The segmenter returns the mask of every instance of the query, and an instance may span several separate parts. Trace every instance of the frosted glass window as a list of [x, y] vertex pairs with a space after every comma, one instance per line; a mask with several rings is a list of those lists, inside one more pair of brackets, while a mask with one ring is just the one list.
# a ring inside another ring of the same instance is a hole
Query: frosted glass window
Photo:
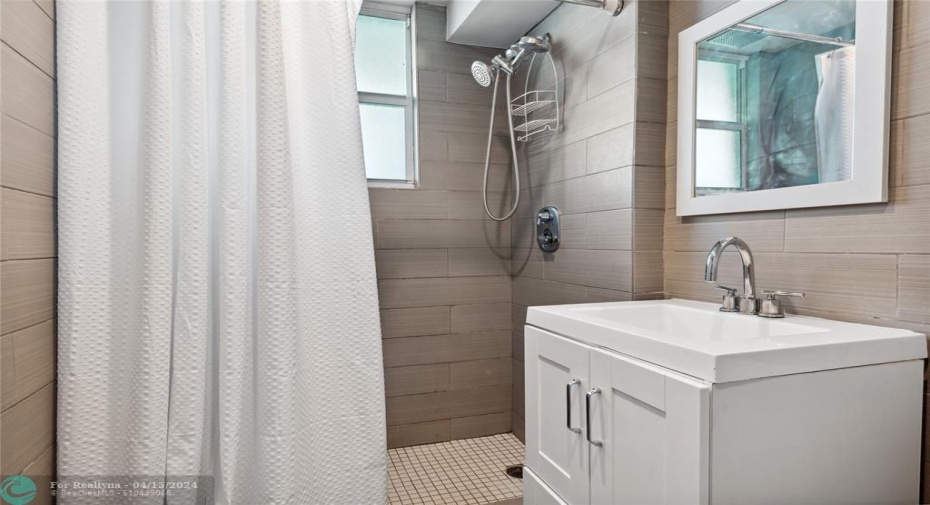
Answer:
[[390, 19], [372, 16], [360, 15], [357, 22], [355, 63], [356, 67], [358, 91], [363, 92], [378, 93], [405, 96], [407, 92], [407, 20]]
[[728, 121], [735, 122], [739, 121], [738, 110], [738, 68], [736, 64], [732, 63], [702, 60], [698, 60], [697, 69], [697, 98], [696, 119], [701, 120]]
[[698, 128], [696, 132], [696, 146], [695, 161], [696, 186], [700, 188], [742, 188], [741, 132], [737, 130], [722, 130]]
[[416, 188], [416, 139], [414, 119], [416, 115], [410, 64], [412, 58], [410, 14], [401, 12], [396, 8], [381, 10], [372, 4], [367, 9], [364, 5], [357, 22], [355, 60], [364, 152], [367, 176], [373, 186]]
[[368, 179], [393, 180], [407, 180], [406, 133], [406, 111], [404, 106], [360, 103], [360, 109], [364, 157]]

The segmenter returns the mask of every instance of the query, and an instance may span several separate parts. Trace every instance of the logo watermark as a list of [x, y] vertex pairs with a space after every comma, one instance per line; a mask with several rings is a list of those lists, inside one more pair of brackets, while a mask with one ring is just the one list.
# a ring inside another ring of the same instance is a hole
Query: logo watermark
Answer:
[[11, 505], [25, 505], [31, 502], [36, 498], [37, 490], [35, 483], [31, 478], [21, 475], [15, 475], [4, 478], [0, 487], [0, 497], [7, 503]]
[[84, 475], [77, 476], [59, 475], [49, 482], [49, 494], [53, 497], [64, 499], [78, 498], [85, 501], [92, 500], [95, 505], [121, 505], [127, 502], [161, 505], [169, 498], [171, 502], [186, 503], [213, 503], [213, 480], [211, 476], [197, 475]]

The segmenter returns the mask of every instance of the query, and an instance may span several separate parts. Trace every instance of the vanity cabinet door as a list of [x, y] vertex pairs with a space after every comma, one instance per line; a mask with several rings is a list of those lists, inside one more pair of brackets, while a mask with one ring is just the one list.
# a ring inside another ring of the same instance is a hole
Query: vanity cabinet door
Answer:
[[590, 353], [591, 386], [599, 389], [589, 397], [591, 417], [591, 470], [591, 504], [602, 505], [708, 504], [708, 463], [710, 388], [704, 383], [640, 361], [593, 348]]
[[588, 369], [589, 347], [527, 325], [525, 335], [526, 422], [526, 463], [539, 478], [566, 502], [572, 505], [586, 505], [589, 501], [589, 449], [585, 437], [584, 398], [588, 383]]

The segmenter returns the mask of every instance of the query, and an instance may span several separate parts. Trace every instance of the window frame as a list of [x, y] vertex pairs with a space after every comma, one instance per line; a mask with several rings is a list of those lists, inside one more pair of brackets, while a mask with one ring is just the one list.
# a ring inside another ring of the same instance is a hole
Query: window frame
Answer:
[[[695, 128], [699, 129], [736, 131], [740, 132], [740, 177], [741, 183], [740, 187], [699, 187], [695, 186], [695, 190], [700, 189], [712, 191], [716, 193], [737, 192], [746, 192], [749, 187], [749, 176], [747, 162], [748, 151], [747, 138], [748, 129], [746, 124], [747, 104], [748, 75], [747, 68], [748, 56], [722, 51], [698, 49], [697, 61], [709, 61], [736, 65], [737, 75], [736, 91], [737, 121], [703, 120], [697, 118], [695, 112]], [[694, 70], [697, 72], [697, 63]]]
[[415, 189], [419, 186], [418, 147], [417, 81], [416, 62], [416, 8], [365, 1], [358, 15], [388, 19], [406, 21], [407, 25], [406, 58], [407, 80], [407, 96], [358, 91], [358, 104], [403, 106], [405, 110], [405, 141], [406, 163], [405, 179], [373, 179], [366, 176], [369, 188]]

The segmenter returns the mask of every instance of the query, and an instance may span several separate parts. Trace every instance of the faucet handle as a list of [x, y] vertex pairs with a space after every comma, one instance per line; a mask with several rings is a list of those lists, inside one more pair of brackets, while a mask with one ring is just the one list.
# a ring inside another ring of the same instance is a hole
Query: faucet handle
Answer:
[[722, 306], [718, 309], [722, 312], [739, 312], [739, 299], [736, 289], [718, 284], [714, 284], [714, 288], [722, 289], [726, 291], [722, 298]]
[[766, 291], [761, 291], [762, 298], [760, 304], [758, 315], [761, 317], [772, 318], [781, 318], [785, 317], [781, 302], [777, 297], [798, 297], [803, 298], [806, 294], [802, 292], [792, 292], [776, 290], [777, 291]]
[[775, 299], [780, 296], [787, 297], [799, 297], [803, 298], [807, 295], [803, 292], [791, 292], [778, 290], [774, 291], [770, 291], [762, 290], [761, 293], [765, 299]]
[[721, 289], [727, 291], [727, 295], [736, 295], [737, 293], [737, 289], [726, 286], [719, 284], [712, 285], [716, 288]]

